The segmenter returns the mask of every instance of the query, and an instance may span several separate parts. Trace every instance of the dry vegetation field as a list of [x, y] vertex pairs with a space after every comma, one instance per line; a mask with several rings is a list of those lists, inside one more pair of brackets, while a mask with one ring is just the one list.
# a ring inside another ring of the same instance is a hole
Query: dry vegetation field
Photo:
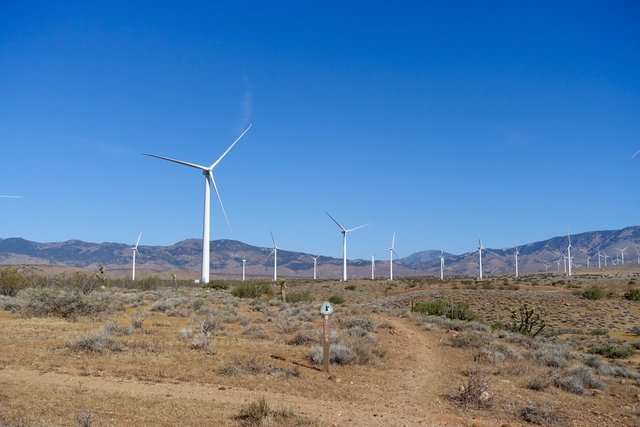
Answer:
[[[148, 279], [136, 283], [92, 277], [76, 272], [50, 277], [8, 269], [0, 270], [0, 426], [162, 426], [167, 425], [364, 426], [640, 426], [640, 290], [640, 275], [632, 272], [578, 276], [569, 281], [556, 275], [531, 275], [520, 278], [452, 279], [443, 282], [430, 278], [350, 282], [287, 280], [285, 303], [278, 284], [266, 281], [213, 281], [207, 289], [188, 282]], [[318, 314], [321, 301], [332, 299], [336, 313], [331, 317], [332, 364], [329, 374], [320, 370], [322, 320]]]

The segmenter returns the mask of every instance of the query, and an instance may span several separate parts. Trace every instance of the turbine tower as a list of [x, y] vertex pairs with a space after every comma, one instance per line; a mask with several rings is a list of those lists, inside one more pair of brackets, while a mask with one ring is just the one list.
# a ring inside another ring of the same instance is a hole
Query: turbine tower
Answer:
[[132, 255], [132, 281], [135, 281], [136, 265], [136, 255], [138, 251], [138, 247], [141, 237], [142, 232], [140, 232], [137, 241], [135, 245], [132, 249], [133, 254]]
[[245, 281], [245, 276], [246, 264], [246, 260], [244, 259], [242, 259], [242, 281]]
[[482, 257], [482, 250], [484, 249], [479, 233], [478, 234], [478, 244], [479, 264], [479, 278], [482, 279], [483, 277]]
[[443, 280], [444, 280], [444, 259], [443, 250], [441, 250], [441, 253], [439, 257], [440, 259], [440, 279]]
[[568, 277], [572, 277], [572, 273], [571, 266], [572, 268], [571, 249], [572, 247], [570, 238], [570, 234], [568, 232], [568, 245], [567, 249], [568, 265]]
[[616, 248], [615, 250], [619, 252], [620, 252], [621, 256], [621, 264], [625, 265], [624, 264], [624, 252], [627, 248], [628, 250], [628, 246], [621, 249]]
[[145, 155], [180, 164], [186, 166], [201, 170], [205, 178], [204, 201], [203, 239], [202, 246], [202, 260], [201, 283], [209, 283], [210, 257], [210, 189], [212, 184], [219, 201], [223, 213], [228, 226], [230, 227], [214, 177], [213, 170], [227, 154], [246, 133], [253, 125], [249, 125], [241, 134], [227, 149], [217, 160], [208, 167], [196, 164], [157, 155], [144, 153]]
[[389, 249], [390, 257], [390, 276], [389, 280], [393, 281], [393, 254], [397, 254], [395, 251], [394, 247], [395, 243], [395, 231], [394, 231], [391, 245]]
[[317, 259], [321, 256], [319, 255], [315, 257], [312, 256], [313, 260], [314, 260], [313, 271], [313, 279], [316, 280], [317, 278]]
[[277, 281], [277, 253], [279, 248], [277, 246], [272, 232], [270, 231], [271, 236], [273, 243], [274, 246], [272, 251], [270, 252], [269, 257], [272, 253], [274, 256], [274, 275], [273, 282]]
[[371, 280], [375, 280], [375, 259], [373, 254], [371, 257]]
[[518, 264], [518, 260], [519, 250], [517, 246], [516, 246], [514, 255], [515, 257], [515, 277], [518, 278], [519, 276]]
[[548, 273], [548, 268], [552, 266], [553, 265], [549, 265], [545, 263], [543, 263], [543, 265], [545, 268], [545, 273]]
[[361, 228], [362, 228], [367, 226], [371, 224], [365, 224], [354, 228], [348, 229], [344, 228], [340, 223], [327, 212], [325, 212], [337, 225], [341, 230], [343, 237], [343, 281], [347, 281], [347, 237], [348, 233]]
[[639, 264], [640, 266], [640, 251], [637, 246], [634, 246], [635, 250], [637, 254], [637, 264]]

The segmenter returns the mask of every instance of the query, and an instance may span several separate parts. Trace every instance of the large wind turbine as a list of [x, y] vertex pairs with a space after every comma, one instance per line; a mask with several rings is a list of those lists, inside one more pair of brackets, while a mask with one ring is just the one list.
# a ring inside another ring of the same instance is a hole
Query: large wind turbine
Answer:
[[141, 238], [142, 232], [140, 232], [137, 241], [135, 245], [132, 249], [133, 253], [132, 260], [132, 281], [135, 281], [136, 261], [136, 255], [138, 251], [138, 246]]
[[389, 280], [393, 280], [393, 254], [397, 254], [394, 247], [395, 243], [395, 230], [393, 233], [392, 241], [391, 245], [389, 249], [390, 257], [390, 276]]
[[484, 249], [479, 233], [478, 234], [478, 240], [479, 244], [478, 248], [479, 260], [479, 278], [482, 279], [483, 277], [482, 257], [482, 250]]
[[319, 255], [315, 257], [312, 256], [313, 260], [314, 260], [313, 271], [313, 279], [316, 280], [317, 278], [317, 259], [321, 256]]
[[443, 250], [441, 250], [441, 253], [439, 257], [440, 259], [440, 279], [443, 280], [444, 280], [444, 262], [445, 256], [444, 258]]
[[274, 275], [273, 282], [277, 281], [277, 253], [279, 248], [278, 248], [274, 237], [272, 232], [270, 231], [271, 236], [273, 243], [274, 246], [272, 251], [270, 252], [269, 257], [272, 253], [274, 256]]
[[567, 249], [568, 265], [568, 277], [571, 277], [572, 275], [572, 271], [571, 266], [572, 268], [571, 249], [572, 247], [570, 238], [570, 234], [568, 232], [568, 245]]
[[514, 256], [515, 256], [515, 277], [517, 278], [519, 277], [518, 262], [519, 249], [516, 245]]
[[145, 154], [145, 155], [165, 160], [201, 170], [205, 178], [204, 205], [204, 209], [202, 253], [202, 266], [201, 283], [209, 283], [210, 255], [210, 189], [212, 184], [215, 191], [222, 209], [227, 225], [230, 227], [213, 174], [213, 170], [226, 155], [246, 133], [253, 125], [249, 125], [241, 134], [227, 149], [217, 160], [208, 167], [195, 164], [183, 161], [151, 154]]
[[242, 259], [242, 281], [245, 281], [246, 262], [246, 259]]
[[343, 281], [347, 281], [347, 237], [348, 233], [361, 228], [362, 228], [367, 226], [371, 224], [365, 224], [354, 228], [348, 229], [344, 228], [340, 223], [327, 212], [325, 212], [337, 225], [341, 230], [343, 237]]
[[621, 256], [621, 264], [625, 265], [624, 264], [624, 252], [627, 248], [628, 250], [628, 246], [621, 249], [616, 248], [615, 250], [619, 252], [620, 252]]

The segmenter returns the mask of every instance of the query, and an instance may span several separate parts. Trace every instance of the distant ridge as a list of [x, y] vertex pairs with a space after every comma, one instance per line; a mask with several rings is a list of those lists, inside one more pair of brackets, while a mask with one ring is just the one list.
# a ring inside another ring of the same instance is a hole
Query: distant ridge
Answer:
[[[118, 243], [93, 243], [76, 240], [62, 242], [40, 243], [18, 238], [0, 239], [0, 265], [33, 264], [60, 266], [94, 270], [103, 265], [109, 270], [128, 270], [131, 263], [131, 245]], [[610, 257], [608, 264], [617, 258], [615, 248], [629, 247], [625, 253], [625, 264], [636, 264], [638, 260], [637, 251], [640, 251], [640, 226], [632, 226], [617, 230], [584, 232], [572, 236], [574, 264], [579, 266], [577, 272], [586, 267], [586, 257], [590, 256], [591, 268], [598, 267], [597, 253], [598, 247]], [[270, 248], [258, 247], [234, 240], [213, 240], [211, 244], [211, 269], [213, 273], [222, 276], [239, 275], [242, 259], [247, 259], [248, 274], [269, 276], [273, 264], [269, 258]], [[137, 261], [138, 268], [160, 272], [183, 270], [196, 272], [200, 270], [201, 244], [200, 239], [187, 239], [168, 246], [140, 246]], [[566, 235], [520, 246], [519, 268], [522, 273], [545, 272], [545, 263], [551, 271], [556, 271], [567, 245]], [[439, 275], [440, 263], [440, 250], [424, 250], [394, 261], [394, 276]], [[313, 260], [310, 254], [292, 251], [278, 250], [278, 272], [284, 277], [308, 277], [312, 276]], [[487, 248], [483, 254], [484, 273], [488, 275], [500, 275], [514, 272], [513, 249], [497, 249]], [[477, 276], [478, 271], [478, 252], [469, 252], [458, 255], [445, 253], [445, 275]], [[320, 278], [340, 278], [342, 259], [321, 255], [318, 261], [318, 273]], [[350, 260], [350, 277], [370, 277], [370, 260]], [[388, 261], [376, 261], [376, 271], [382, 278], [388, 274]]]

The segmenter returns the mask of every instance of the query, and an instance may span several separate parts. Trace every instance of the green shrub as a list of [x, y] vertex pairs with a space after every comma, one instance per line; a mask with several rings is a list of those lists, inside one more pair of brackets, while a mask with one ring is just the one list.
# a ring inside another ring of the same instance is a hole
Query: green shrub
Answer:
[[509, 329], [513, 332], [520, 333], [527, 336], [534, 337], [540, 333], [546, 327], [546, 322], [539, 311], [525, 303], [517, 309], [512, 311], [511, 315], [512, 323]]
[[612, 359], [616, 359], [625, 358], [629, 357], [634, 354], [634, 349], [627, 344], [621, 341], [616, 340], [612, 340], [607, 342], [594, 345], [589, 350], [590, 353], [600, 355]]
[[225, 290], [229, 288], [229, 284], [222, 280], [213, 280], [203, 285], [203, 288], [208, 289], [212, 289]]
[[624, 293], [624, 298], [631, 301], [640, 301], [640, 289], [631, 289]]
[[604, 289], [597, 286], [590, 286], [579, 292], [579, 295], [584, 298], [592, 300], [598, 300], [606, 298], [607, 294]]
[[356, 286], [354, 285], [347, 285], [345, 288], [345, 290], [354, 291], [356, 288]]
[[20, 310], [22, 314], [28, 317], [43, 317], [50, 316], [73, 320], [81, 316], [89, 316], [107, 313], [113, 309], [108, 302], [111, 296], [106, 293], [98, 292], [94, 292], [86, 294], [79, 290], [71, 290], [47, 288], [31, 288], [21, 292], [22, 305]]
[[345, 302], [345, 301], [344, 297], [340, 295], [334, 294], [329, 298], [329, 302], [333, 303], [334, 304], [341, 304]]
[[309, 303], [313, 302], [313, 296], [308, 292], [300, 292], [296, 293], [290, 293], [286, 295], [286, 302], [290, 303], [305, 302]]
[[28, 284], [28, 280], [26, 276], [16, 268], [11, 267], [7, 267], [0, 270], [0, 295], [3, 295], [12, 297], [16, 295], [19, 290], [26, 288]]
[[261, 282], [256, 283], [243, 283], [231, 291], [231, 293], [234, 297], [243, 298], [258, 298], [264, 295], [270, 296], [273, 295], [273, 289], [269, 283]]
[[412, 309], [413, 312], [429, 315], [442, 316], [452, 319], [470, 321], [475, 320], [479, 320], [478, 316], [471, 311], [468, 304], [452, 302], [440, 300], [435, 300], [431, 301], [423, 301], [415, 303]]

